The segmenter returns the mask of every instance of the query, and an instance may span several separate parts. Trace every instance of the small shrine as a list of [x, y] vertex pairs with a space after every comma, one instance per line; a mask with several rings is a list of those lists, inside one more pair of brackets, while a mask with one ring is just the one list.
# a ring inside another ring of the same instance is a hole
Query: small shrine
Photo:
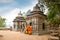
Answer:
[[36, 6], [33, 7], [33, 11], [30, 11], [32, 12], [28, 15], [27, 16], [26, 20], [27, 24], [31, 24], [32, 28], [32, 34], [39, 34], [48, 33], [47, 29], [48, 31], [48, 29], [45, 23], [46, 19], [46, 15], [42, 13], [44, 12], [40, 11], [40, 8], [37, 3]]
[[13, 21], [14, 24], [12, 25], [14, 26], [13, 29], [13, 30], [18, 31], [24, 32], [23, 31], [25, 27], [24, 28], [26, 21], [25, 23], [25, 19], [22, 14], [20, 10], [20, 14], [19, 12], [18, 15]]

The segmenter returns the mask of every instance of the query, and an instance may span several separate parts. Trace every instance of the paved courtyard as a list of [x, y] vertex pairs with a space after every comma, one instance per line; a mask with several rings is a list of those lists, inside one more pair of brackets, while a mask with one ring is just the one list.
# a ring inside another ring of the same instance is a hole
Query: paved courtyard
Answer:
[[23, 33], [12, 31], [7, 30], [3, 31], [5, 30], [0, 30], [0, 40], [48, 40], [49, 36], [50, 35], [28, 35]]

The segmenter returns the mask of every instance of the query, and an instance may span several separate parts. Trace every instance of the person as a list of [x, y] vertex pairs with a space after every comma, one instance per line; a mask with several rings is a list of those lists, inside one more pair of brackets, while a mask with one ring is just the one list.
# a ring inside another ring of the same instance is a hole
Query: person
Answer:
[[26, 27], [26, 34], [32, 34], [32, 26], [28, 25]]

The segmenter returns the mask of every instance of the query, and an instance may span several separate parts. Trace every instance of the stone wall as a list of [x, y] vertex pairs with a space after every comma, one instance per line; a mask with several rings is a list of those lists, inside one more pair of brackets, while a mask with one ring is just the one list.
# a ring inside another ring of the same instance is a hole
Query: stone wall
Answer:
[[11, 30], [11, 28], [6, 28], [0, 27], [0, 30]]

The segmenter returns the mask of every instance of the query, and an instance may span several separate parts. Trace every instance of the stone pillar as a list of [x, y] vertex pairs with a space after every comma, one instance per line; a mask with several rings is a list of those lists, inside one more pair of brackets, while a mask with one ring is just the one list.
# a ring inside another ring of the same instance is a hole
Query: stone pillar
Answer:
[[17, 25], [18, 25], [16, 21], [15, 26], [15, 31], [17, 31]]
[[11, 30], [16, 31], [16, 26], [17, 26], [16, 22], [14, 22], [13, 27], [13, 29]]
[[20, 22], [20, 30], [22, 33], [22, 22]]
[[12, 29], [14, 32], [15, 28], [15, 24], [14, 22]]
[[37, 34], [35, 35], [39, 34], [38, 31], [38, 18], [34, 18], [33, 22], [32, 26], [33, 24], [32, 28], [33, 26], [33, 32], [32, 30], [33, 34]]

